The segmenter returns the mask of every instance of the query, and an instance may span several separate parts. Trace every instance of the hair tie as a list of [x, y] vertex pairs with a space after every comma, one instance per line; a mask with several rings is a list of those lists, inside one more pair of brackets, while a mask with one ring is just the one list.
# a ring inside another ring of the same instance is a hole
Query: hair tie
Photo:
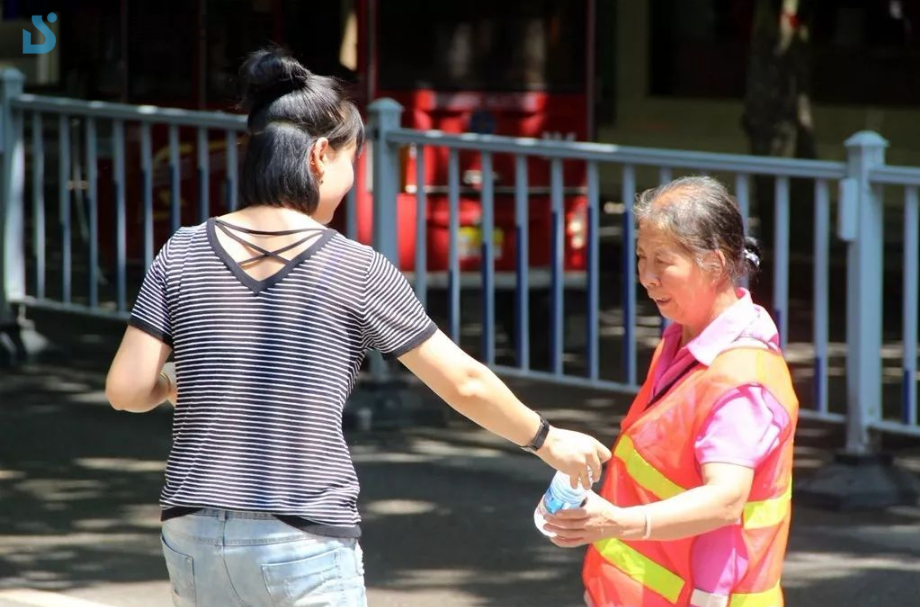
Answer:
[[252, 95], [252, 108], [249, 112], [254, 114], [278, 99], [292, 92], [305, 88], [307, 81], [305, 78], [290, 77], [278, 80], [259, 90]]
[[744, 255], [745, 259], [749, 261], [755, 268], [759, 268], [761, 261], [760, 257], [755, 253], [748, 249], [744, 249]]

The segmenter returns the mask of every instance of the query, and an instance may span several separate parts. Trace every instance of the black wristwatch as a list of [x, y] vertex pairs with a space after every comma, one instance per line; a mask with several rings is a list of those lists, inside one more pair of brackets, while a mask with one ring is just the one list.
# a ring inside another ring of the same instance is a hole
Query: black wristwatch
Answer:
[[546, 419], [542, 414], [538, 414], [540, 418], [540, 426], [537, 432], [531, 441], [526, 445], [521, 446], [522, 449], [530, 453], [536, 453], [543, 446], [550, 429], [550, 425]]

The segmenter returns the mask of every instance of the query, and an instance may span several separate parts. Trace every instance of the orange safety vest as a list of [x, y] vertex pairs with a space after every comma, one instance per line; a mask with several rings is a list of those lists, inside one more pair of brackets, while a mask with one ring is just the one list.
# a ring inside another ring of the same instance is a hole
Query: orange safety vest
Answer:
[[588, 548], [582, 575], [588, 596], [596, 607], [685, 607], [693, 603], [713, 607], [783, 607], [780, 579], [789, 530], [793, 447], [793, 437], [799, 410], [789, 371], [781, 354], [760, 347], [734, 346], [718, 355], [710, 367], [699, 364], [646, 411], [651, 396], [653, 380], [662, 345], [658, 346], [645, 382], [622, 424], [600, 495], [620, 507], [647, 504], [669, 498], [703, 484], [700, 467], [696, 465], [694, 442], [717, 401], [731, 389], [753, 384], [764, 386], [789, 414], [790, 423], [780, 437], [780, 444], [755, 471], [751, 491], [739, 524], [748, 555], [748, 570], [727, 599], [694, 588], [691, 564], [692, 537], [672, 541], [600, 540]]

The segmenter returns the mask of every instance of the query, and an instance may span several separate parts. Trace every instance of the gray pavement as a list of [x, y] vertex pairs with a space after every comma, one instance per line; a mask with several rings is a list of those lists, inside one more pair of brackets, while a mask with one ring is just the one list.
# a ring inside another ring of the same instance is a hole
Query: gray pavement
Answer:
[[[0, 376], [0, 607], [44, 606], [49, 607], [154, 607], [170, 605], [168, 582], [159, 547], [157, 496], [170, 438], [170, 412], [165, 407], [145, 416], [114, 412], [104, 403], [102, 372], [73, 365], [31, 366]], [[553, 473], [545, 465], [432, 403], [428, 405], [444, 412], [446, 427], [415, 427], [399, 432], [352, 432], [350, 438], [363, 487], [361, 499], [369, 596], [371, 607], [574, 607], [582, 604], [579, 573], [582, 551], [556, 549], [533, 529], [531, 513]], [[906, 607], [920, 605], [920, 508], [913, 506], [873, 512], [827, 512], [796, 505], [784, 580], [788, 606]], [[515, 381], [512, 387], [559, 425], [589, 430], [609, 443], [628, 402], [628, 397]], [[805, 423], [798, 437], [797, 476], [813, 474], [842, 443], [840, 428]], [[920, 472], [920, 445], [898, 443], [900, 462]], [[413, 387], [417, 394], [430, 395], [425, 388]]]

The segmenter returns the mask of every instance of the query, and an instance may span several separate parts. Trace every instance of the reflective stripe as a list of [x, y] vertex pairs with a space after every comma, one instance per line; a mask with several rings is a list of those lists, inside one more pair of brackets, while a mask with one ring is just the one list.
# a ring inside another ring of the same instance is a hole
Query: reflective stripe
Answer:
[[786, 490], [780, 497], [756, 502], [750, 502], [745, 505], [743, 515], [743, 525], [745, 529], [751, 529], [769, 527], [779, 524], [789, 513], [792, 490], [792, 483], [790, 482]]
[[[639, 485], [660, 499], [666, 499], [682, 493], [685, 489], [668, 478], [641, 456], [635, 448], [634, 443], [628, 435], [623, 435], [617, 444], [614, 455], [624, 463], [628, 475]], [[791, 497], [792, 486], [791, 481], [785, 492], [780, 497], [746, 504], [743, 513], [743, 525], [745, 529], [752, 529], [768, 527], [779, 524], [788, 514]]]
[[662, 566], [625, 543], [615, 539], [608, 539], [593, 543], [594, 546], [603, 557], [630, 578], [657, 593], [672, 603], [676, 603], [685, 583], [679, 576]]
[[635, 448], [634, 443], [628, 435], [624, 435], [618, 442], [614, 455], [624, 463], [628, 474], [639, 485], [660, 499], [666, 499], [682, 493], [686, 490], [669, 479], [642, 457]]
[[729, 603], [729, 597], [725, 595], [719, 595], [711, 593], [699, 589], [695, 589], [691, 595], [690, 602], [691, 607], [728, 607]]
[[734, 594], [730, 597], [709, 593], [699, 589], [694, 589], [690, 599], [690, 606], [695, 607], [780, 607], [782, 596], [779, 584], [773, 588], [762, 593]]
[[771, 589], [760, 593], [740, 594], [733, 594], [729, 603], [729, 607], [779, 607], [782, 603], [782, 593], [779, 583]]

